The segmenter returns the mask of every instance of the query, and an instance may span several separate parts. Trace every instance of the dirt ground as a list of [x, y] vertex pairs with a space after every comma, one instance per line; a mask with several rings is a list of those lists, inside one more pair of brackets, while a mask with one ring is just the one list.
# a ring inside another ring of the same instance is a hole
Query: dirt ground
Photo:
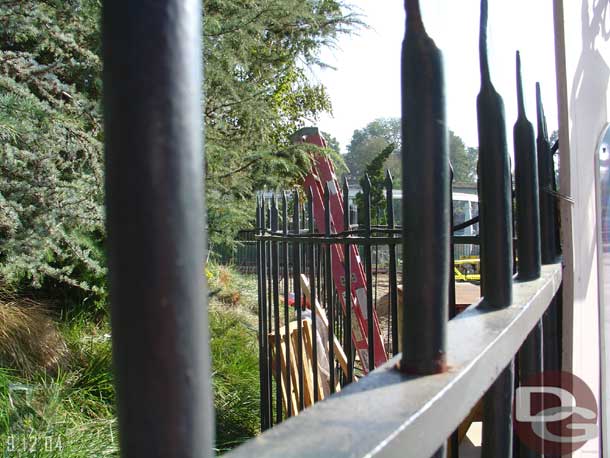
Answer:
[[[373, 298], [384, 342], [386, 346], [386, 350], [391, 353], [391, 322], [389, 284], [389, 274], [386, 272], [378, 272], [377, 275], [373, 275]], [[480, 287], [474, 284], [465, 282], [456, 282], [456, 302], [459, 312], [469, 305], [478, 301], [480, 297]], [[399, 304], [401, 303], [402, 273], [397, 273], [397, 281], [399, 288], [398, 294], [399, 296]]]

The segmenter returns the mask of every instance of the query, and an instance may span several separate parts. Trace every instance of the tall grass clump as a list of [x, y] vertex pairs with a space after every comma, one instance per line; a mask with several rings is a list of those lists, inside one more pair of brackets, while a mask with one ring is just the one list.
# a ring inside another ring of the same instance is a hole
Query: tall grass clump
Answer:
[[260, 419], [259, 412], [260, 406], [258, 360], [258, 351], [256, 335], [249, 327], [249, 323], [240, 315], [228, 310], [217, 309], [210, 312], [211, 347], [213, 374], [214, 400], [216, 415], [216, 447], [220, 452], [232, 448], [257, 434], [260, 428]]
[[[0, 369], [0, 440], [3, 445], [6, 456], [46, 458], [84, 458], [108, 456], [118, 456], [118, 443], [111, 360], [111, 347], [107, 324], [96, 324], [83, 318], [73, 318], [68, 322], [53, 324], [56, 331], [60, 336], [64, 354], [64, 363], [54, 371], [48, 372], [43, 366], [31, 367], [27, 375], [18, 369]], [[32, 343], [20, 347], [22, 341], [16, 341], [11, 348], [24, 353]]]
[[38, 371], [55, 372], [64, 364], [67, 356], [67, 347], [55, 324], [46, 310], [41, 304], [30, 299], [18, 297], [5, 292], [0, 292], [0, 366], [14, 369], [26, 377], [31, 376]]
[[0, 374], [0, 439], [4, 447], [5, 456], [11, 455], [26, 458], [84, 458], [108, 456], [118, 456], [118, 445], [115, 416], [112, 409], [108, 409], [103, 400], [97, 400], [93, 394], [83, 390], [74, 382], [78, 379], [74, 373], [61, 373], [52, 377], [42, 376], [27, 382], [2, 370]]
[[[65, 313], [59, 317], [48, 313], [46, 307], [31, 300], [0, 295], [0, 340], [0, 441], [7, 456], [46, 458], [82, 458], [119, 456], [112, 360], [111, 331], [108, 317], [85, 311]], [[210, 299], [209, 318], [216, 425], [216, 450], [221, 453], [233, 448], [260, 432], [260, 417], [259, 380], [255, 277], [240, 274], [230, 267], [213, 265], [207, 272], [211, 291], [215, 292]]]
[[210, 327], [214, 396], [216, 416], [216, 449], [221, 452], [231, 449], [260, 432], [260, 413], [259, 372], [257, 330], [256, 303], [256, 280], [254, 276], [241, 275], [230, 267], [211, 264], [208, 268], [208, 278], [213, 295], [210, 302], [209, 323]]

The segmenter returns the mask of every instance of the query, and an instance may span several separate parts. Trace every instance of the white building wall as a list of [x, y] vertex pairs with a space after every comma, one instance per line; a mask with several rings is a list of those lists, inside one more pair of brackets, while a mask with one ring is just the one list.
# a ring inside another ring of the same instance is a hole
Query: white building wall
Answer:
[[[562, 201], [562, 240], [565, 261], [564, 280], [564, 366], [586, 381], [596, 394], [600, 395], [600, 312], [599, 305], [596, 214], [595, 173], [595, 150], [602, 130], [609, 120], [610, 40], [610, 2], [606, 0], [555, 0], [556, 63], [557, 67], [561, 163], [560, 182], [561, 192], [573, 198], [574, 202]], [[601, 456], [600, 440], [593, 440], [573, 455], [578, 457]]]

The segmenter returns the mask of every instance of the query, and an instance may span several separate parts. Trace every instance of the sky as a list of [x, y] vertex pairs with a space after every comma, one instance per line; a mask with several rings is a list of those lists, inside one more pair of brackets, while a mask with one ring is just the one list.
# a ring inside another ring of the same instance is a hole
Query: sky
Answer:
[[[400, 91], [400, 58], [405, 19], [403, 0], [350, 0], [352, 5], [369, 27], [358, 31], [356, 35], [342, 36], [335, 49], [323, 51], [320, 59], [336, 69], [313, 69], [313, 78], [326, 86], [333, 105], [333, 115], [323, 115], [318, 121], [317, 126], [339, 139], [344, 154], [355, 129], [361, 129], [378, 117], [400, 117], [401, 108]], [[488, 45], [492, 82], [504, 100], [506, 113], [508, 148], [512, 152], [512, 127], [517, 117], [515, 69], [515, 52], [520, 49], [524, 86], [527, 117], [536, 127], [535, 82], [541, 83], [543, 101], [550, 133], [557, 128], [553, 17], [552, 0], [490, 0], [489, 11]], [[477, 146], [476, 99], [480, 85], [478, 50], [479, 0], [421, 0], [423, 20], [429, 34], [444, 54], [448, 126], [470, 146]]]

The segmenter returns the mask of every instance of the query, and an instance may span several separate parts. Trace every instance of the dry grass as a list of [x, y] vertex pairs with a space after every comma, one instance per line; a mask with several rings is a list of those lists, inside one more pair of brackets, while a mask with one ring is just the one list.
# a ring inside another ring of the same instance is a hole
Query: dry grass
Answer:
[[219, 265], [217, 268], [216, 274], [213, 278], [213, 281], [220, 290], [217, 294], [220, 301], [228, 305], [237, 306], [242, 300], [242, 294], [240, 290], [240, 276], [234, 270], [227, 266]]
[[55, 373], [63, 364], [67, 357], [68, 350], [65, 342], [45, 308], [39, 303], [29, 299], [21, 298], [5, 293], [0, 293], [0, 366], [14, 368], [24, 376], [29, 377], [43, 370], [49, 373]]

